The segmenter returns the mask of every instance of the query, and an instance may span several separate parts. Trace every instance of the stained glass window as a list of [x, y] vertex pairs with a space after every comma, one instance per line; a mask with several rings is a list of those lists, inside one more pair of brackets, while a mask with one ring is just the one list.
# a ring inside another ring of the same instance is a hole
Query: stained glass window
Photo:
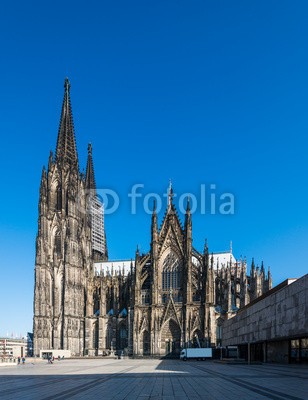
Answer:
[[181, 266], [179, 261], [173, 253], [169, 253], [165, 259], [163, 264], [162, 275], [162, 288], [163, 290], [174, 289], [180, 289], [181, 285]]

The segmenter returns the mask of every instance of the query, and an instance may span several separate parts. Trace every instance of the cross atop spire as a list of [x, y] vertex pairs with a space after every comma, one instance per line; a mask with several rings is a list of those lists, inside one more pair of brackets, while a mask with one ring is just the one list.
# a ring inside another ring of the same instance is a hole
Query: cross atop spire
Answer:
[[87, 190], [88, 189], [92, 189], [95, 190], [96, 188], [95, 178], [94, 171], [93, 161], [92, 154], [92, 145], [90, 142], [88, 145], [88, 155], [86, 171], [86, 181], [85, 181]]
[[70, 83], [67, 77], [64, 83], [64, 89], [65, 87], [61, 116], [57, 142], [56, 153], [56, 161], [62, 165], [67, 164], [78, 168], [78, 160], [75, 137], [74, 130], [72, 113], [70, 99]]

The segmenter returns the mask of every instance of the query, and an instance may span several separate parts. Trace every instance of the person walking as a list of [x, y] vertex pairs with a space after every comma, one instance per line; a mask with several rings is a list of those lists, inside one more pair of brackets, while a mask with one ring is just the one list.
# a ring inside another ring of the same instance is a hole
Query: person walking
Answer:
[[18, 356], [18, 365], [20, 365], [20, 360], [21, 362], [20, 356]]

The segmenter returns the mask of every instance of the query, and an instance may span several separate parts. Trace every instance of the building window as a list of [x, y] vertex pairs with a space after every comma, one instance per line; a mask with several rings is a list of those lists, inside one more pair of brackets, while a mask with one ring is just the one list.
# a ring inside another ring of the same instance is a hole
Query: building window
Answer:
[[97, 352], [99, 344], [99, 325], [97, 320], [93, 325], [92, 340], [93, 348], [95, 351], [95, 352], [97, 356]]
[[57, 232], [55, 236], [55, 241], [54, 245], [55, 251], [58, 256], [61, 256], [62, 251], [61, 246], [62, 248], [61, 243], [61, 236], [59, 232]]
[[199, 302], [201, 299], [200, 293], [198, 292], [194, 292], [193, 295], [193, 301], [195, 302]]
[[163, 290], [174, 289], [180, 289], [181, 285], [181, 266], [178, 259], [177, 259], [173, 253], [170, 253], [165, 259], [163, 264], [162, 275], [162, 288]]
[[221, 325], [217, 325], [216, 330], [216, 342], [217, 346], [221, 346], [222, 340], [222, 327]]
[[123, 350], [127, 347], [128, 343], [128, 333], [126, 328], [123, 324], [122, 326], [121, 324], [119, 334], [120, 338], [119, 343], [119, 349]]
[[144, 305], [149, 304], [150, 302], [150, 295], [148, 290], [142, 290], [141, 293], [141, 304]]
[[58, 186], [57, 189], [56, 206], [56, 210], [61, 211], [62, 209], [62, 191], [60, 186]]
[[305, 338], [301, 339], [301, 360], [307, 362], [308, 362], [308, 338]]

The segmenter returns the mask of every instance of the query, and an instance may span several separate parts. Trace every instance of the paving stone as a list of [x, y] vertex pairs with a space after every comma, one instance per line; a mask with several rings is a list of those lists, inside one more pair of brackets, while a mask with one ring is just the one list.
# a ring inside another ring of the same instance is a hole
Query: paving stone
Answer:
[[308, 366], [280, 365], [228, 365], [211, 362], [183, 362], [176, 360], [121, 360], [91, 359], [71, 360], [67, 359], [51, 365], [41, 362], [27, 364], [21, 368], [17, 366], [0, 370], [0, 400], [62, 400], [66, 399], [87, 400], [102, 398], [110, 400], [207, 400], [236, 400], [243, 399], [248, 400], [271, 399], [302, 400], [307, 399], [308, 387]]

